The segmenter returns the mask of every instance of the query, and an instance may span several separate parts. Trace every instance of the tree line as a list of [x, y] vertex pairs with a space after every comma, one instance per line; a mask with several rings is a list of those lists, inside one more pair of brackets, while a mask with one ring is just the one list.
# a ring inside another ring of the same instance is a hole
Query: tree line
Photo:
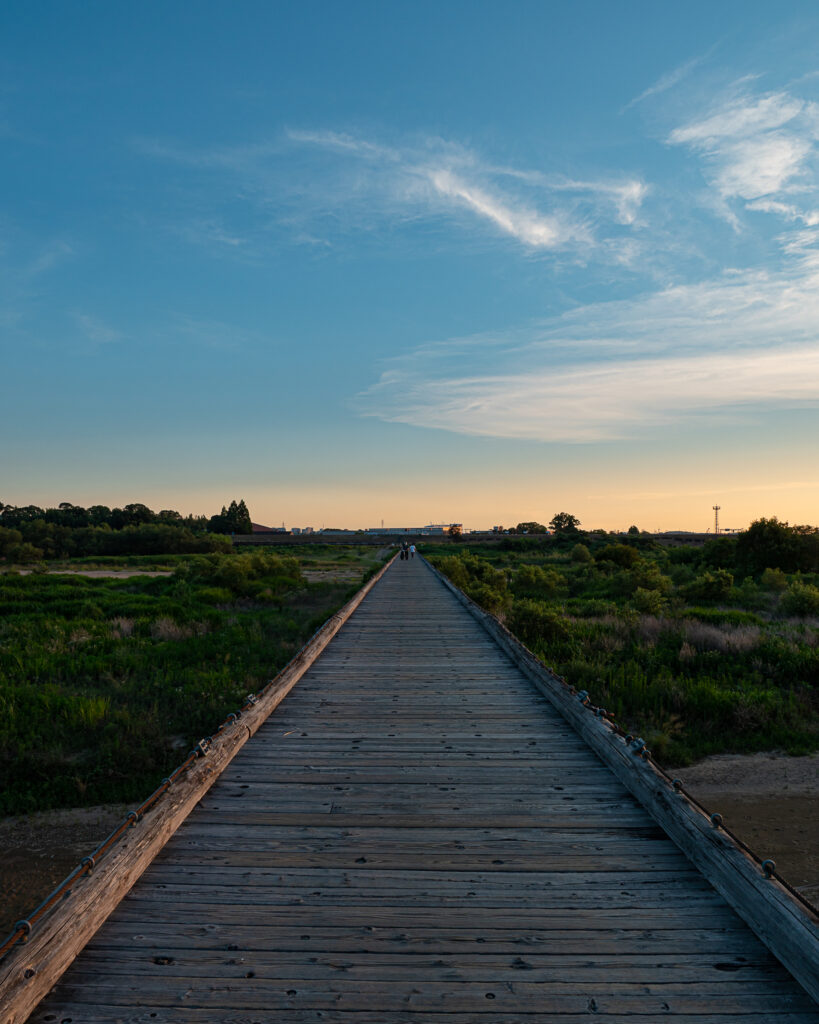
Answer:
[[86, 556], [184, 554], [228, 550], [231, 546], [228, 534], [246, 534], [252, 532], [251, 518], [244, 499], [221, 507], [221, 512], [212, 516], [182, 516], [178, 511], [167, 509], [156, 512], [143, 503], [128, 504], [121, 508], [96, 505], [86, 508], [66, 501], [51, 509], [33, 505], [15, 506], [0, 502], [0, 559], [13, 563], [28, 563], [44, 560]]
[[[699, 549], [691, 548], [689, 557], [683, 551], [678, 557], [703, 562], [713, 568], [729, 570], [742, 577], [749, 576], [758, 577], [767, 569], [777, 569], [787, 573], [819, 573], [819, 527], [807, 525], [791, 525], [774, 517], [757, 519], [744, 531], [734, 536], [719, 536], [711, 538]], [[543, 536], [551, 532], [555, 543], [564, 545], [585, 538], [605, 538], [609, 536], [604, 530], [583, 531], [579, 519], [570, 513], [556, 513], [547, 526], [535, 521], [522, 522], [507, 531], [511, 535]], [[623, 538], [624, 544], [643, 548], [656, 546], [656, 542], [651, 535], [643, 532], [636, 526], [631, 526]]]

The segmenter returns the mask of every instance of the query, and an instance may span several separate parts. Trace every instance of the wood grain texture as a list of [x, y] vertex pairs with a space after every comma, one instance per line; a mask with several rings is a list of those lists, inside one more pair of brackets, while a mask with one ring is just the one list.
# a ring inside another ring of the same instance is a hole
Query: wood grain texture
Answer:
[[283, 703], [228, 766], [34, 1014], [36, 1023], [81, 1022], [300, 1024], [334, 1021], [352, 1024], [519, 1024], [672, 1019], [687, 1024], [819, 1024], [817, 1007], [612, 772], [447, 588], [419, 560], [394, 563]]

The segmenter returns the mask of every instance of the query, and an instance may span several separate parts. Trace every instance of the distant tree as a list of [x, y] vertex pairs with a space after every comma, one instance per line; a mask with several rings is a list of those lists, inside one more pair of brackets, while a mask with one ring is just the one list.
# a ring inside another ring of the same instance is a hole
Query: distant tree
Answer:
[[243, 499], [237, 503], [234, 499], [226, 509], [223, 505], [220, 514], [211, 517], [208, 528], [211, 532], [230, 534], [252, 534], [252, 524], [246, 504]]
[[161, 523], [173, 525], [181, 525], [183, 521], [183, 518], [180, 513], [174, 510], [165, 509], [157, 513], [156, 520]]
[[573, 533], [577, 532], [580, 525], [580, 520], [572, 514], [561, 512], [554, 515], [549, 524], [550, 528], [557, 533]]
[[509, 533], [520, 534], [529, 534], [542, 535], [548, 532], [547, 527], [535, 521], [517, 523], [516, 527], [510, 529]]
[[128, 517], [128, 525], [136, 525], [153, 522], [156, 517], [154, 512], [144, 504], [138, 503], [134, 503], [124, 506], [123, 510]]
[[250, 514], [245, 502], [242, 498], [238, 504], [236, 514], [236, 530], [233, 532], [248, 534], [252, 533], [252, 524]]
[[629, 536], [639, 536], [641, 532], [639, 528], [635, 524], [629, 527], [627, 532]]
[[88, 514], [91, 524], [96, 526], [104, 524], [111, 525], [111, 510], [108, 506], [100, 505], [94, 505], [87, 509]]
[[459, 542], [462, 538], [462, 529], [459, 524], [455, 524], [450, 527], [449, 536], [452, 541]]
[[778, 568], [785, 572], [812, 571], [819, 569], [819, 532], [815, 527], [803, 526], [791, 526], [786, 522], [781, 522], [775, 517], [768, 519], [763, 518], [755, 521], [736, 540], [736, 564], [742, 573], [758, 575], [767, 568]]

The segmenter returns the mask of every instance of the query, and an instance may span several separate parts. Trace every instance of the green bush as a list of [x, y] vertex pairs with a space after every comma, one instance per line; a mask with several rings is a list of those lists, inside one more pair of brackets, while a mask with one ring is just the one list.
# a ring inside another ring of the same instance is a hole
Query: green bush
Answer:
[[637, 549], [629, 545], [621, 544], [608, 544], [599, 549], [596, 553], [595, 560], [599, 562], [606, 561], [612, 562], [616, 565], [625, 569], [629, 569], [636, 565], [640, 560], [640, 555]]
[[768, 589], [778, 593], [780, 593], [787, 589], [788, 583], [786, 575], [781, 569], [773, 568], [766, 568], [762, 574], [761, 579], [761, 584]]
[[797, 580], [791, 583], [787, 590], [782, 596], [781, 603], [782, 608], [787, 614], [799, 617], [819, 615], [819, 588], [810, 584], [806, 584]]
[[532, 645], [540, 641], [552, 641], [564, 638], [570, 634], [566, 618], [554, 609], [539, 601], [524, 598], [514, 602], [509, 621], [510, 629], [527, 644]]
[[506, 600], [506, 595], [484, 582], [471, 582], [464, 588], [464, 592], [476, 603], [491, 613], [497, 615], [502, 611]]
[[658, 615], [664, 609], [666, 602], [662, 593], [656, 589], [649, 590], [638, 587], [633, 596], [633, 602], [636, 608], [641, 612], [645, 614]]
[[512, 581], [512, 590], [516, 596], [548, 599], [554, 596], [568, 585], [566, 577], [553, 568], [546, 569], [535, 565], [523, 565], [515, 574]]
[[717, 601], [727, 598], [731, 592], [734, 580], [732, 574], [723, 568], [712, 571], [707, 571], [682, 588], [682, 595], [688, 600], [710, 600]]
[[588, 547], [582, 543], [577, 543], [572, 548], [570, 554], [571, 561], [580, 564], [590, 563], [594, 560]]

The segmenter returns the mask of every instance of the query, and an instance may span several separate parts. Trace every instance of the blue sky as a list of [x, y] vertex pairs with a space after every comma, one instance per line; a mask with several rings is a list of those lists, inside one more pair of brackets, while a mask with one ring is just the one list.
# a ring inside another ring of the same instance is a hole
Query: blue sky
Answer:
[[718, 501], [724, 525], [741, 527], [760, 515], [818, 521], [819, 291], [819, 10], [814, 3], [527, 3], [172, 3], [71, 5], [7, 3], [0, 12], [0, 402], [0, 499], [13, 503], [126, 503], [211, 512], [233, 497], [245, 496], [257, 522], [350, 526], [453, 519], [477, 527], [573, 512], [589, 527], [705, 528]]

